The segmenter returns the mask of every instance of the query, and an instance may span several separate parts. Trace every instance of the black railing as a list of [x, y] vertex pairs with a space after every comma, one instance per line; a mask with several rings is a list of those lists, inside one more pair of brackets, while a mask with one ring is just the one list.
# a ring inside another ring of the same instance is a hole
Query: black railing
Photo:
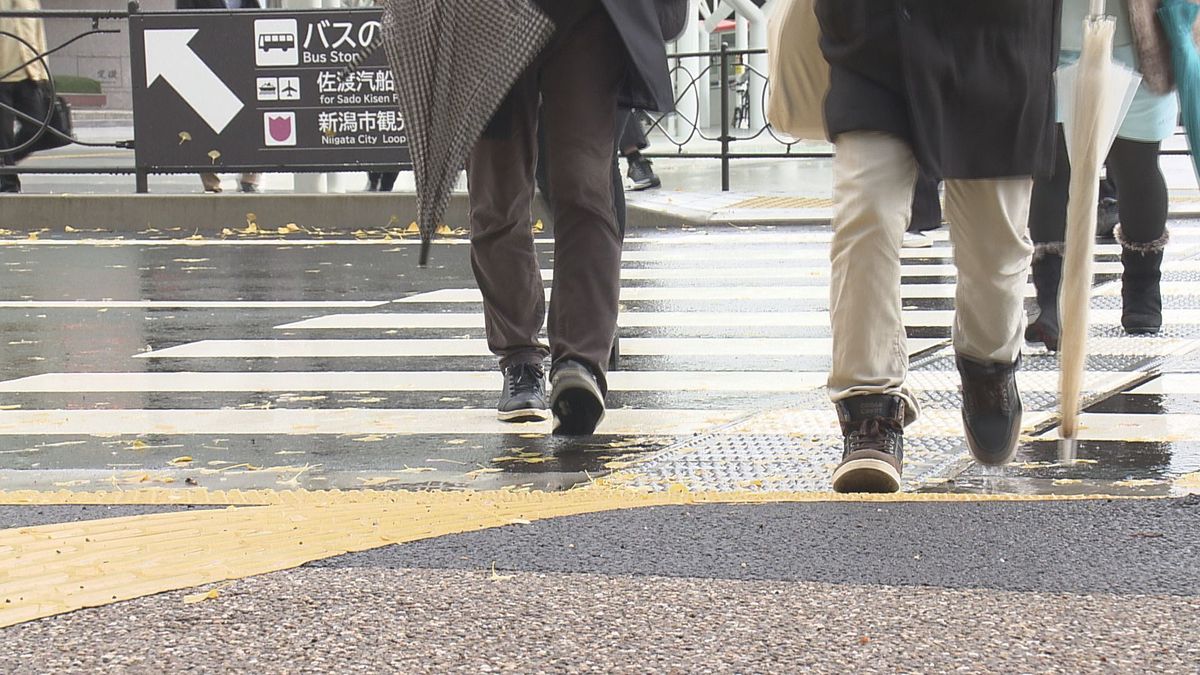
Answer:
[[[760, 78], [762, 95], [759, 107], [765, 117], [769, 80], [768, 75], [752, 65], [748, 57], [766, 55], [766, 49], [732, 49], [723, 44], [720, 49], [668, 54], [673, 78], [683, 72], [687, 78], [676, 95], [676, 107], [691, 97], [697, 114], [693, 120], [680, 111], [664, 114], [648, 113], [651, 131], [655, 130], [675, 148], [675, 152], [643, 152], [649, 158], [720, 160], [721, 166], [721, 190], [730, 190], [730, 165], [732, 160], [753, 159], [829, 159], [832, 151], [800, 151], [795, 148], [802, 142], [776, 132], [767, 121], [753, 126], [749, 97], [758, 88], [752, 85], [752, 78]], [[91, 28], [32, 58], [9, 74], [55, 53], [78, 41], [94, 35], [120, 33], [121, 29], [101, 28], [101, 22], [126, 21], [139, 10], [137, 2], [130, 2], [130, 11], [80, 10], [0, 11], [0, 17], [52, 19], [86, 19], [91, 21]], [[149, 172], [145, 166], [112, 166], [36, 167], [0, 166], [0, 174], [101, 175], [135, 174], [137, 192], [146, 192]], [[106, 142], [87, 142], [65, 136], [50, 126], [50, 112], [41, 120], [0, 102], [0, 108], [23, 122], [40, 126], [35, 138], [13, 148], [0, 148], [0, 154], [9, 154], [35, 142], [44, 133], [54, 134], [79, 146], [134, 149], [135, 139]], [[715, 69], [719, 95], [719, 124], [716, 137], [700, 123], [701, 87], [712, 89], [711, 79]], [[287, 166], [288, 173], [380, 170], [391, 168], [369, 165]], [[779, 151], [736, 152], [733, 145], [770, 137]], [[717, 144], [719, 149], [714, 152], [688, 150], [697, 140]], [[684, 64], [689, 58], [708, 61], [697, 73], [689, 73]], [[9, 32], [0, 31], [0, 39], [17, 39], [33, 52], [28, 42]], [[176, 173], [211, 170], [210, 165], [170, 171]], [[1161, 150], [1161, 155], [1190, 155], [1186, 150]], [[52, 76], [49, 85], [52, 98], [57, 93]], [[681, 131], [672, 132], [668, 126], [680, 127], [679, 120], [683, 122]]]

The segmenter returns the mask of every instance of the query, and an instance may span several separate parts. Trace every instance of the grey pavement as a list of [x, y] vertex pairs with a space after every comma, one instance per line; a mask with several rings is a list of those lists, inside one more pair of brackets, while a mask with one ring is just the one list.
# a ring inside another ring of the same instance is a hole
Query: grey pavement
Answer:
[[553, 519], [365, 551], [311, 564], [316, 567], [474, 570], [488, 568], [545, 573], [586, 573], [607, 576], [647, 576], [814, 582], [871, 586], [928, 587], [1034, 592], [1193, 596], [1200, 594], [1200, 572], [1195, 563], [1200, 553], [1200, 496], [1176, 499], [1058, 502], [978, 502], [855, 504], [833, 503], [732, 506], [659, 507]]
[[215, 585], [219, 597], [190, 605], [182, 601], [189, 592], [174, 592], [29, 623], [0, 631], [6, 647], [0, 666], [6, 672], [160, 672], [171, 670], [258, 672], [855, 672], [1106, 673], [1129, 672], [1195, 673], [1200, 666], [1200, 613], [1194, 565], [1200, 502], [1179, 500], [1033, 504], [791, 505], [654, 509], [576, 517], [404, 545], [295, 570]]

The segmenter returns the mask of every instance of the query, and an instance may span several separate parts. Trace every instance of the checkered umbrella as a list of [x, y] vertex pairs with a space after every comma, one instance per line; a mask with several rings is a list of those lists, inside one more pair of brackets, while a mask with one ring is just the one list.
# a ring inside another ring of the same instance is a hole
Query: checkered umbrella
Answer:
[[417, 196], [417, 222], [423, 239], [419, 263], [426, 266], [433, 234], [448, 205], [451, 191], [471, 149], [515, 81], [553, 35], [554, 24], [529, 0], [384, 0], [383, 42], [397, 85], [398, 98], [412, 158]]

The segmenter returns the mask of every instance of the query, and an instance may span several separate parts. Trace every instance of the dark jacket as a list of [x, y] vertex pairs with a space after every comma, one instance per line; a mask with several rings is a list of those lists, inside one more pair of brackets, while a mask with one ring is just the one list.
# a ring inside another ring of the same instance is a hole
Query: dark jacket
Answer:
[[[667, 0], [600, 0], [620, 35], [628, 61], [628, 71], [619, 96], [620, 104], [625, 107], [667, 112], [673, 109], [673, 91], [668, 71], [665, 47], [654, 3]], [[534, 0], [560, 29], [566, 28], [595, 5], [591, 0]]]
[[865, 130], [887, 132], [909, 141], [919, 162], [936, 176], [963, 179], [991, 178], [1045, 174], [1052, 168], [1055, 128], [1053, 73], [1057, 65], [1061, 0], [816, 0], [816, 13], [822, 30], [821, 48], [831, 67], [831, 83], [825, 106], [827, 128], [831, 139], [844, 132]]
[[[228, 8], [223, 0], [176, 0], [176, 9], [181, 10], [222, 9]], [[261, 8], [260, 0], [251, 0], [248, 2], [243, 2], [243, 8]]]

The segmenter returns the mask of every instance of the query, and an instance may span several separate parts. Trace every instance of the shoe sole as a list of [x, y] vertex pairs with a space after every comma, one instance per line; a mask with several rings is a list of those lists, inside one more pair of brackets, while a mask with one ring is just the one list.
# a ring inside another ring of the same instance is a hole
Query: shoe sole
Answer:
[[661, 187], [661, 181], [653, 181], [645, 183], [633, 183], [630, 191], [643, 191], [648, 189], [652, 189]]
[[497, 419], [501, 421], [514, 423], [525, 422], [535, 422], [546, 421], [550, 419], [550, 411], [546, 409], [531, 408], [509, 411], [497, 411]]
[[885, 461], [876, 459], [856, 459], [840, 465], [833, 474], [833, 491], [840, 493], [891, 493], [898, 492], [900, 488], [900, 474], [892, 465]]
[[602, 395], [594, 382], [584, 376], [564, 375], [555, 380], [552, 393], [551, 406], [554, 416], [555, 424], [552, 434], [574, 436], [591, 435], [605, 416], [605, 408]]
[[1160, 333], [1162, 327], [1135, 327], [1133, 328], [1124, 328], [1125, 332], [1130, 335], [1152, 335]]
[[902, 248], [907, 249], [933, 248], [933, 242], [927, 239], [925, 240], [919, 240], [915, 241], [907, 240], [902, 243]]
[[1014, 443], [1013, 447], [1007, 454], [1000, 458], [994, 459], [982, 456], [982, 453], [978, 452], [968, 437], [968, 447], [974, 461], [981, 466], [987, 466], [996, 467], [1008, 465], [1016, 455], [1019, 443]]

